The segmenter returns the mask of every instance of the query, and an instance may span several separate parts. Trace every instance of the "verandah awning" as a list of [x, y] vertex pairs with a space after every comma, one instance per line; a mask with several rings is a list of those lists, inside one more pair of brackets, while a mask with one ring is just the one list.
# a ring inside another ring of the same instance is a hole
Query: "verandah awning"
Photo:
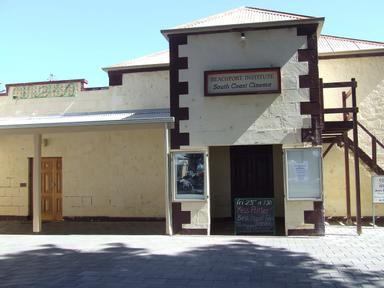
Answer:
[[95, 126], [117, 125], [136, 124], [149, 124], [172, 123], [174, 122], [174, 118], [170, 116], [169, 109], [143, 109], [141, 110], [134, 110], [116, 111], [100, 112], [78, 113], [74, 113], [58, 115], [21, 117], [8, 117], [0, 118], [0, 130], [19, 129], [38, 128], [61, 127]]

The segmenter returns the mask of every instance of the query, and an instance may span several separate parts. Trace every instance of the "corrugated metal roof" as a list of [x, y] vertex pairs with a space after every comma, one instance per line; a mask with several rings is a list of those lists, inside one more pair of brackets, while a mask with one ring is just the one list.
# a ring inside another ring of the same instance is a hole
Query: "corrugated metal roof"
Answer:
[[[344, 52], [363, 51], [379, 49], [384, 49], [384, 42], [378, 42], [372, 41], [353, 39], [340, 37], [327, 35], [320, 35], [318, 43], [318, 50], [320, 55], [325, 54], [337, 52]], [[117, 64], [104, 68], [107, 70], [113, 69], [132, 68], [132, 69], [139, 66], [155, 66], [160, 63], [165, 66], [169, 64], [169, 50], [165, 50], [160, 52], [155, 53], [135, 59]]]
[[141, 110], [134, 110], [124, 111], [108, 112], [86, 113], [82, 113], [59, 115], [42, 116], [20, 117], [0, 118], [0, 129], [35, 128], [55, 127], [76, 126], [86, 126], [126, 124], [149, 123], [168, 123], [173, 122], [173, 118], [170, 115], [169, 109], [145, 109]]
[[262, 9], [251, 7], [241, 7], [231, 10], [227, 11], [194, 21], [174, 27], [173, 29], [181, 29], [203, 27], [207, 27], [225, 25], [235, 25], [239, 24], [269, 22], [289, 20], [295, 20], [310, 19], [314, 17], [308, 16], [288, 13], [270, 10]]
[[384, 49], [384, 43], [380, 42], [371, 41], [355, 39], [339, 37], [327, 35], [321, 35], [318, 42], [318, 47], [319, 53], [347, 52], [356, 51], [368, 50], [377, 49]]
[[152, 66], [167, 66], [169, 62], [169, 54], [168, 50], [163, 50], [165, 51], [161, 51], [157, 52], [141, 57], [126, 61], [116, 64], [103, 68], [103, 70], [114, 70], [114, 68], [127, 67], [134, 67], [138, 68], [149, 65]]

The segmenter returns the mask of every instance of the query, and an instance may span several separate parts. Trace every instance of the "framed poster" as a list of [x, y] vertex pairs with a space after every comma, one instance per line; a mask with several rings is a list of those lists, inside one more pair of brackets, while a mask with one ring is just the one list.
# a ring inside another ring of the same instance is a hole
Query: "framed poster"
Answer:
[[207, 165], [206, 152], [189, 152], [179, 151], [177, 152], [173, 152], [172, 163], [174, 200], [183, 200], [187, 199], [194, 200], [202, 200], [206, 199], [207, 191], [207, 184], [206, 173]]
[[293, 148], [291, 149], [284, 149], [285, 174], [286, 194], [288, 200], [322, 200], [322, 152], [321, 148]]

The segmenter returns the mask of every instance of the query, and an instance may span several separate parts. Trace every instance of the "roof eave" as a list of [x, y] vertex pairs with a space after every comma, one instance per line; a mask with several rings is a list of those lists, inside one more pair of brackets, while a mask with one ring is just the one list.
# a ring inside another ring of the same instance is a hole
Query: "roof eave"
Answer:
[[377, 49], [369, 49], [355, 50], [343, 51], [327, 52], [319, 53], [319, 56], [328, 56], [345, 55], [352, 55], [359, 54], [363, 55], [367, 54], [384, 53], [384, 48], [379, 48]]
[[25, 124], [5, 125], [0, 125], [0, 131], [7, 130], [32, 129], [57, 128], [75, 127], [94, 126], [100, 126], [121, 125], [144, 124], [170, 124], [174, 123], [174, 117], [158, 117], [156, 118], [145, 118], [118, 120], [103, 121], [81, 122], [54, 123]]
[[137, 65], [129, 65], [121, 66], [105, 67], [101, 69], [106, 72], [124, 70], [134, 70], [138, 69], [155, 68], [164, 68], [169, 66], [169, 63], [161, 63], [157, 64], [153, 64]]
[[319, 36], [324, 22], [324, 16], [319, 18], [293, 20], [276, 21], [255, 23], [234, 24], [227, 25], [211, 26], [191, 28], [166, 29], [160, 31], [168, 41], [169, 35], [180, 34], [190, 34], [213, 33], [225, 31], [238, 31], [250, 29], [265, 29], [277, 27], [282, 26], [294, 26], [302, 24], [319, 24], [317, 32]]

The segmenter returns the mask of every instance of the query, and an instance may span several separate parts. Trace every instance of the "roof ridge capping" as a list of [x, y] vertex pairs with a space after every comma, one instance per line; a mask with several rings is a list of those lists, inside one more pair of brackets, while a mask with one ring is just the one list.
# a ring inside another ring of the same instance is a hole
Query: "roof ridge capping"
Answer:
[[244, 6], [245, 8], [250, 9], [262, 11], [269, 13], [282, 15], [286, 16], [290, 16], [294, 18], [294, 17], [299, 18], [318, 18], [314, 16], [300, 14], [287, 12], [280, 11], [267, 9], [254, 7], [248, 6]]

